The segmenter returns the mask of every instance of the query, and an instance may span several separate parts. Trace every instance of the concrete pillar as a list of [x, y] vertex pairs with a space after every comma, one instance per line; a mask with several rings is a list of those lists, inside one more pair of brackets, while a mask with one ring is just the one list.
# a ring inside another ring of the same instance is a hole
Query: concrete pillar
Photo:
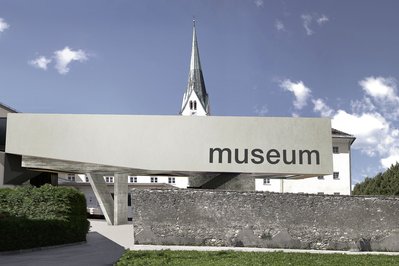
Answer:
[[[135, 239], [134, 235], [135, 237], [134, 222], [133, 222], [135, 218], [134, 215], [132, 218], [132, 238], [133, 242], [132, 240], [133, 246], [135, 243]], [[135, 193], [135, 189], [130, 189], [130, 193], [131, 195], [130, 200], [130, 204], [133, 209], [134, 206], [133, 197], [133, 193]], [[132, 210], [132, 215], [133, 215], [133, 211]]]
[[128, 218], [128, 174], [115, 173], [114, 176], [114, 225], [118, 225], [127, 224]]
[[103, 174], [86, 173], [87, 176], [89, 180], [91, 186], [106, 220], [108, 225], [113, 225], [114, 221], [114, 201], [106, 183], [104, 179]]

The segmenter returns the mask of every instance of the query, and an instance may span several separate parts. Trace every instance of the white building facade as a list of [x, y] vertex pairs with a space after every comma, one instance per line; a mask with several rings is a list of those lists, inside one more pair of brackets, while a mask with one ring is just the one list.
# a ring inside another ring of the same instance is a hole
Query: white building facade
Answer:
[[296, 193], [320, 194], [343, 195], [351, 195], [351, 146], [355, 139], [355, 137], [346, 133], [333, 129], [332, 128], [333, 166], [333, 175], [321, 176], [310, 178], [293, 180], [295, 179], [288, 180], [282, 179], [258, 178], [255, 181], [255, 188], [257, 191], [261, 191]]

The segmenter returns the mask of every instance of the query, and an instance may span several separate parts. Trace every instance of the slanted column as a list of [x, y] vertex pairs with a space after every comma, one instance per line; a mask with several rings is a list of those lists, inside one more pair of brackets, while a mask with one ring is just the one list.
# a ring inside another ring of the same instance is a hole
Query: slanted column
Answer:
[[114, 223], [114, 201], [102, 174], [92, 174], [88, 173], [86, 174], [88, 178], [95, 195], [106, 220], [108, 225], [113, 225]]
[[118, 225], [127, 224], [128, 218], [128, 174], [115, 173], [114, 176], [114, 225]]

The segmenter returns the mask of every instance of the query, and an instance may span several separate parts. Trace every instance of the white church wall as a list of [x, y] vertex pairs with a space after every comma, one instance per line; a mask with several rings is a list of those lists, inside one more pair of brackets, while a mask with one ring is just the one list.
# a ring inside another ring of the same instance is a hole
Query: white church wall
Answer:
[[[202, 105], [198, 97], [195, 92], [192, 92], [187, 102], [187, 104], [183, 110], [181, 114], [181, 115], [186, 116], [206, 116], [207, 114]], [[192, 101], [193, 103], [193, 108], [190, 108], [190, 101]], [[194, 101], [195, 103], [196, 101], [196, 107], [194, 111]]]

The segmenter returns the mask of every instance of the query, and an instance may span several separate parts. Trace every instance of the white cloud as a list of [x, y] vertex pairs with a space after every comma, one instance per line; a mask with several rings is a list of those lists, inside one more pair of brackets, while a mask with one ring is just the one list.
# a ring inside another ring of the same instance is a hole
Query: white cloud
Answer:
[[380, 161], [381, 165], [385, 168], [389, 168], [392, 164], [396, 164], [396, 162], [399, 162], [399, 150], [396, 149], [392, 151], [390, 155], [386, 157], [381, 159]]
[[352, 148], [357, 149], [371, 157], [378, 157], [382, 170], [387, 168], [399, 160], [399, 131], [396, 127], [399, 115], [399, 98], [397, 95], [397, 87], [395, 78], [375, 77], [371, 76], [358, 81], [364, 94], [362, 99], [351, 102], [352, 114], [346, 113], [345, 111], [339, 110], [332, 120], [333, 126], [341, 130], [355, 135], [356, 140]]
[[275, 23], [275, 27], [277, 31], [285, 31], [285, 26], [282, 21], [278, 20], [276, 20]]
[[354, 114], [350, 114], [342, 110], [338, 110], [337, 114], [333, 118], [332, 122], [334, 127], [335, 127], [346, 132], [350, 132], [358, 136], [369, 136], [378, 131], [383, 130], [385, 131], [389, 126], [384, 118], [380, 114], [376, 113], [366, 113], [359, 115]]
[[60, 74], [67, 74], [69, 71], [69, 64], [74, 61], [83, 62], [87, 60], [88, 60], [88, 55], [82, 50], [78, 50], [74, 51], [69, 48], [70, 47], [66, 47], [62, 50], [59, 50], [54, 52], [54, 56], [56, 63], [55, 67]]
[[47, 59], [45, 56], [41, 56], [33, 60], [29, 61], [29, 64], [35, 67], [40, 69], [47, 70], [47, 65], [52, 61], [51, 59]]
[[378, 113], [350, 114], [343, 110], [339, 110], [332, 119], [332, 127], [350, 134], [353, 134], [357, 139], [353, 147], [358, 149], [370, 156], [386, 154], [389, 150], [392, 140], [390, 137], [390, 123]]
[[311, 90], [307, 87], [306, 87], [302, 81], [300, 81], [296, 83], [292, 82], [288, 79], [286, 79], [281, 82], [279, 86], [285, 90], [289, 91], [293, 93], [295, 97], [295, 99], [293, 103], [295, 108], [299, 110], [303, 108], [303, 107], [307, 105], [307, 101], [310, 96], [311, 92]]
[[361, 100], [357, 100], [351, 101], [351, 106], [353, 114], [354, 113], [360, 113], [375, 112], [377, 108], [373, 103], [371, 99], [367, 97], [365, 97]]
[[300, 117], [300, 114], [295, 112], [294, 112], [290, 115], [293, 117]]
[[262, 0], [255, 0], [254, 2], [257, 7], [263, 7], [264, 1]]
[[303, 26], [308, 36], [312, 35], [314, 32], [314, 30], [312, 28], [313, 21], [317, 21], [315, 22], [320, 26], [321, 26], [330, 20], [329, 19], [325, 14], [321, 15], [321, 16], [317, 14], [312, 15], [310, 14], [302, 14], [301, 17]]
[[329, 19], [326, 15], [322, 15], [318, 18], [316, 19], [318, 20], [316, 20], [319, 25], [321, 25], [329, 21]]
[[306, 33], [307, 35], [311, 35], [313, 34], [313, 30], [310, 28], [312, 21], [312, 16], [307, 14], [305, 14], [301, 15], [301, 16], [303, 24], [304, 29], [305, 27]]
[[319, 112], [320, 113], [322, 117], [330, 117], [334, 112], [335, 111], [328, 106], [326, 104], [322, 99], [315, 99], [317, 100], [312, 100], [312, 101], [314, 105], [313, 111], [315, 112]]
[[2, 18], [0, 18], [0, 32], [2, 32], [10, 27], [8, 23], [6, 23], [6, 21]]
[[399, 98], [397, 94], [397, 83], [396, 79], [389, 77], [386, 78], [382, 77], [372, 77], [367, 77], [360, 81], [359, 80], [359, 85], [361, 86], [364, 93], [364, 96], [359, 105], [363, 107], [373, 108], [379, 112], [388, 119], [397, 120], [399, 119]]
[[365, 93], [375, 99], [380, 100], [399, 101], [399, 99], [397, 95], [396, 94], [396, 83], [395, 79], [392, 78], [374, 77], [371, 76], [359, 81], [359, 84], [362, 88]]
[[[306, 90], [303, 82], [293, 83], [289, 80], [281, 82], [280, 87], [293, 92], [296, 97], [296, 107], [299, 111], [306, 103], [306, 99], [311, 99], [313, 106], [313, 111], [324, 117], [332, 117], [332, 127], [355, 136], [356, 140], [351, 148], [359, 151], [367, 156], [376, 158], [379, 162], [379, 170], [383, 170], [390, 166], [394, 163], [399, 162], [399, 131], [398, 127], [399, 111], [399, 98], [397, 94], [397, 83], [394, 78], [376, 77], [370, 76], [359, 81], [363, 94], [362, 99], [356, 99], [351, 101], [351, 109], [349, 112], [344, 110], [331, 108], [322, 98], [312, 99], [311, 93], [310, 89]], [[302, 95], [302, 99], [296, 96]], [[378, 169], [374, 167], [371, 169]]]
[[264, 106], [255, 106], [254, 109], [255, 114], [257, 114], [259, 116], [265, 116], [268, 112], [269, 111], [267, 105], [262, 105]]

